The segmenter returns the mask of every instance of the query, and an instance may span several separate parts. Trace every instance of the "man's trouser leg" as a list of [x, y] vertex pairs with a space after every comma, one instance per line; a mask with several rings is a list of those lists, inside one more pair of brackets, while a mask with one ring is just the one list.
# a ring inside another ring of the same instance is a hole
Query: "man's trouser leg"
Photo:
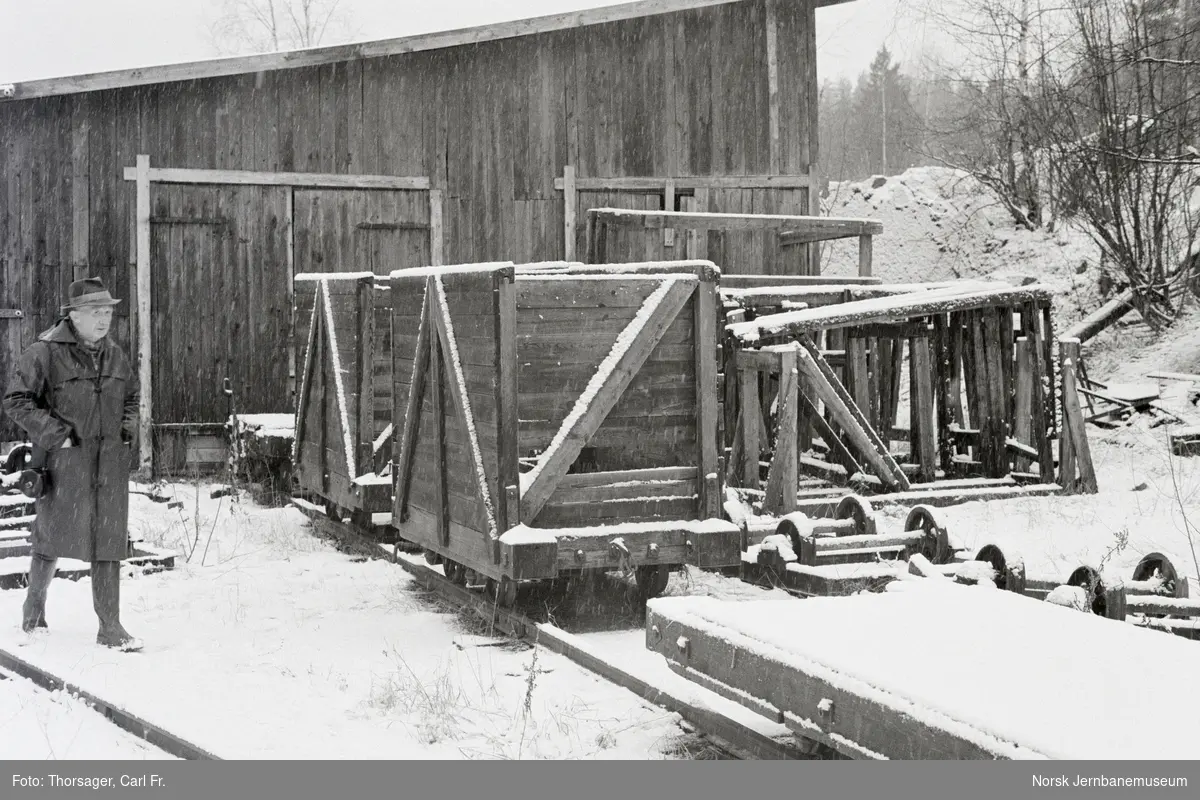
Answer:
[[57, 559], [34, 552], [31, 557], [27, 593], [23, 608], [22, 629], [27, 632], [48, 627], [45, 618], [45, 608], [48, 589], [51, 581], [56, 573]]
[[121, 561], [92, 561], [91, 572], [94, 608], [99, 621], [98, 641], [105, 644], [118, 644], [125, 639], [131, 638], [120, 623], [120, 588], [119, 584]]

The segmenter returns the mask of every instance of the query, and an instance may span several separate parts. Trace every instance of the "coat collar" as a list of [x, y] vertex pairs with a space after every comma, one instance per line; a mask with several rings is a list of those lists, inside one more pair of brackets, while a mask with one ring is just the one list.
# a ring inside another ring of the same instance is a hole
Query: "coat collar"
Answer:
[[74, 329], [69, 320], [65, 318], [60, 320], [52, 327], [44, 332], [38, 337], [40, 341], [63, 343], [79, 344]]
[[[77, 337], [74, 327], [68, 318], [63, 318], [52, 327], [38, 336], [40, 341], [70, 344], [75, 344], [81, 347], [84, 347]], [[105, 340], [100, 340], [100, 349], [104, 348]]]

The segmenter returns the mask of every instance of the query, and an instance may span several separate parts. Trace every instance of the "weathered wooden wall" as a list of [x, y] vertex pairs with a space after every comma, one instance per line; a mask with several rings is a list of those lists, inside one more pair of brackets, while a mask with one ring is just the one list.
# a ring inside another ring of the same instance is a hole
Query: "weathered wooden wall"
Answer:
[[[747, 1], [431, 51], [256, 73], [13, 101], [0, 106], [0, 308], [23, 308], [24, 322], [0, 321], [0, 347], [9, 359], [53, 321], [68, 282], [85, 274], [100, 275], [126, 303], [118, 307], [117, 340], [130, 343], [135, 189], [122, 175], [140, 153], [149, 154], [153, 166], [195, 168], [426, 176], [445, 196], [445, 263], [560, 259], [564, 251], [564, 195], [553, 183], [572, 164], [580, 177], [807, 174], [817, 159], [814, 0], [773, 0], [778, 34], [778, 140], [773, 143], [768, 105], [767, 0]], [[804, 213], [804, 189], [711, 189], [706, 210]], [[213, 273], [186, 279], [197, 310], [216, 295]], [[736, 271], [777, 271], [769, 255], [737, 259]], [[661, 203], [661, 194], [608, 196], [606, 204]], [[254, 397], [278, 393], [277, 375], [247, 392]], [[246, 219], [242, 236], [257, 236], [263, 223]], [[337, 269], [387, 269], [382, 264], [338, 264]], [[201, 325], [202, 315], [155, 325]], [[164, 188], [153, 188], [160, 214]], [[160, 405], [154, 414], [180, 417]]]

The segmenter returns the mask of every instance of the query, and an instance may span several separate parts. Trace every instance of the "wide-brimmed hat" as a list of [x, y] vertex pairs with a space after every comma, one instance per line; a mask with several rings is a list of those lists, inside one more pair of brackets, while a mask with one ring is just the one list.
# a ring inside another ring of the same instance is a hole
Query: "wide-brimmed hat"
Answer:
[[71, 310], [92, 306], [113, 306], [123, 301], [114, 298], [105, 287], [101, 279], [93, 277], [72, 282], [69, 287], [67, 303], [61, 307], [62, 313], [66, 313]]

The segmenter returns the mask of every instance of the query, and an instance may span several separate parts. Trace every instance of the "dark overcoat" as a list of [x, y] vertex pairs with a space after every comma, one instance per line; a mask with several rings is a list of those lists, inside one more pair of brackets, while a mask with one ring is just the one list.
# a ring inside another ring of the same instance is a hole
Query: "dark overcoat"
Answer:
[[[122, 560], [127, 557], [129, 478], [132, 454], [130, 445], [137, 422], [140, 388], [125, 353], [115, 342], [105, 340], [98, 359], [79, 344], [69, 319], [62, 319], [22, 354], [3, 399], [4, 412], [39, 446], [47, 450], [46, 466], [50, 479], [50, 491], [36, 502], [36, 518], [32, 527], [33, 551], [47, 556], [92, 561]], [[75, 446], [63, 448], [68, 437]]]

